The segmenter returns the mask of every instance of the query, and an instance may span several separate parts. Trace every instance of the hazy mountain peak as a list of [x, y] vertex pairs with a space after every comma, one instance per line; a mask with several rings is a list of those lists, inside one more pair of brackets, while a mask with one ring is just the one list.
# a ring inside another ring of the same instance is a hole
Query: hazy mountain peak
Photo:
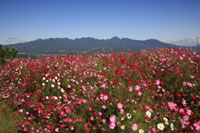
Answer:
[[178, 47], [175, 45], [170, 44], [162, 42], [161, 42], [155, 39], [139, 40], [135, 40], [127, 38], [124, 38], [120, 39], [120, 38], [116, 36], [109, 39], [97, 39], [90, 37], [85, 37], [73, 39], [63, 38], [56, 38], [42, 39], [38, 39], [34, 41], [24, 43], [20, 43], [11, 45], [19, 49], [19, 53], [40, 53], [45, 54], [49, 53], [64, 54], [79, 54], [81, 50], [85, 52], [82, 53], [94, 53], [103, 49], [107, 49], [111, 52], [116, 50], [123, 51], [138, 50], [165, 47]]
[[120, 40], [120, 38], [116, 36], [115, 36], [110, 39], [111, 40]]

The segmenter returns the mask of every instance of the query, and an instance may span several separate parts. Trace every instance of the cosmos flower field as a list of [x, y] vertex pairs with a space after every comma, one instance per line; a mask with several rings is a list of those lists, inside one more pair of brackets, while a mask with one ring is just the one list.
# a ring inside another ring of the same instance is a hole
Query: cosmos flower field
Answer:
[[17, 124], [22, 131], [29, 132], [47, 133], [54, 132], [137, 132], [141, 133], [146, 132], [152, 133], [161, 132], [200, 132], [200, 53], [188, 50], [171, 48], [162, 48], [151, 51], [147, 51], [124, 53], [100, 54], [96, 55], [78, 55], [56, 56], [46, 57], [38, 59], [14, 59], [0, 66], [0, 95], [1, 101], [4, 101], [11, 105], [12, 109], [19, 112], [22, 120]]

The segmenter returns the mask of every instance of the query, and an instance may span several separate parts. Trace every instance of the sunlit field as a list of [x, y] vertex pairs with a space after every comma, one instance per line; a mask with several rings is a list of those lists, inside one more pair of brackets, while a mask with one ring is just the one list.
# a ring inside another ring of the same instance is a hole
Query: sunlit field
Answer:
[[[18, 58], [10, 61], [0, 66], [0, 91], [1, 103], [12, 111], [18, 113], [3, 121], [14, 122], [13, 130], [18, 131], [45, 133], [60, 132], [137, 132], [141, 133], [146, 132], [152, 133], [161, 132], [200, 132], [200, 53], [182, 49], [166, 48], [162, 48], [151, 51], [89, 55], [54, 56], [37, 59], [23, 59]], [[11, 114], [0, 112], [2, 117]]]

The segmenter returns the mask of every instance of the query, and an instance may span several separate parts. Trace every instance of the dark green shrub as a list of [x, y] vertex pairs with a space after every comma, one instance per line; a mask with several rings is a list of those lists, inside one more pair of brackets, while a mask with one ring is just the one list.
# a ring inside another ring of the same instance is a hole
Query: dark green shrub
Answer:
[[8, 46], [4, 49], [0, 43], [0, 60], [1, 64], [4, 63], [7, 59], [11, 59], [15, 58], [16, 55], [18, 51], [19, 50], [13, 47], [12, 48], [11, 50], [9, 46]]

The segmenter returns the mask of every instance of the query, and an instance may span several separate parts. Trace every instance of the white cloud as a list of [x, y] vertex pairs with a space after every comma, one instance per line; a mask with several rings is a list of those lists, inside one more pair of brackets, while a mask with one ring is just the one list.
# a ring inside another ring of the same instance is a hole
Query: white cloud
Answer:
[[[185, 38], [181, 40], [165, 41], [168, 43], [170, 43], [183, 46], [195, 46], [197, 42], [197, 41], [198, 40], [189, 38]], [[200, 40], [199, 39], [199, 41], [200, 41]]]
[[23, 40], [19, 38], [15, 37], [9, 37], [9, 39], [8, 37], [6, 41], [5, 39], [5, 44], [13, 44], [17, 43], [28, 42], [27, 40]]

